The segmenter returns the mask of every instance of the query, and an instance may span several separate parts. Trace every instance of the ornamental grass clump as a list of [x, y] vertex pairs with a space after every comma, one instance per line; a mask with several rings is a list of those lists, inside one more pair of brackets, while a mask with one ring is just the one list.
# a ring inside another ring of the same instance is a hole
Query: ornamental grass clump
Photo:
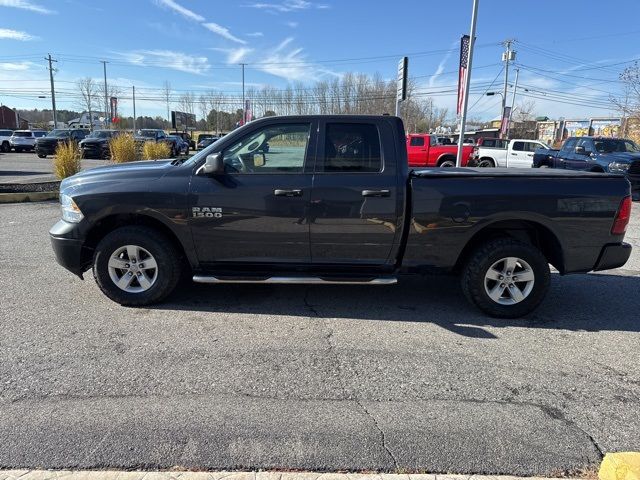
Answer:
[[142, 155], [143, 159], [148, 160], [166, 159], [170, 157], [171, 150], [168, 144], [163, 142], [145, 142], [143, 148]]
[[111, 158], [114, 163], [122, 163], [136, 161], [140, 159], [138, 154], [137, 147], [134, 137], [129, 134], [121, 134], [111, 139], [109, 144], [110, 148]]
[[60, 179], [65, 179], [81, 171], [81, 151], [77, 143], [73, 141], [61, 142], [58, 144], [53, 162], [54, 174]]

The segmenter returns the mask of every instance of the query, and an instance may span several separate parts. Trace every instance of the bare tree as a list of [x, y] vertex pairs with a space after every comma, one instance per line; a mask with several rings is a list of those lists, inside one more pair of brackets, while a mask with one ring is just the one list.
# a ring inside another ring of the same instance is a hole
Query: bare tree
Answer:
[[93, 116], [94, 106], [99, 105], [98, 89], [95, 81], [90, 77], [86, 77], [77, 81], [77, 85], [80, 95], [78, 98], [78, 106], [81, 110], [81, 112], [88, 112], [91, 129], [93, 128]]

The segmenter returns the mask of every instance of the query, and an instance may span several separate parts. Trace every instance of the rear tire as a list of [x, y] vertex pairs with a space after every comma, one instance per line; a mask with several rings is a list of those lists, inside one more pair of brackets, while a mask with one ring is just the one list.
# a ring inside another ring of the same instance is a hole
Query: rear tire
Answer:
[[438, 167], [445, 168], [452, 168], [456, 166], [456, 161], [457, 160], [448, 158], [443, 160], [438, 164]]
[[37, 156], [40, 158], [45, 158], [48, 156], [45, 154], [38, 153]]
[[[105, 236], [96, 247], [93, 263], [93, 275], [102, 292], [113, 301], [126, 306], [142, 306], [159, 302], [169, 295], [175, 288], [181, 275], [182, 260], [170, 240], [159, 231], [145, 226], [128, 226], [116, 229]], [[132, 258], [136, 254], [141, 258]]]
[[544, 298], [549, 287], [550, 279], [549, 265], [545, 257], [535, 246], [504, 237], [492, 240], [480, 245], [471, 255], [462, 272], [461, 283], [465, 297], [487, 315], [498, 318], [516, 318], [524, 316], [535, 310]]
[[5, 141], [3, 142], [2, 143], [0, 149], [3, 153], [7, 153], [10, 152], [11, 148], [9, 142]]
[[483, 168], [495, 168], [495, 163], [492, 159], [488, 158], [483, 158], [485, 159], [481, 159], [478, 164], [478, 167]]

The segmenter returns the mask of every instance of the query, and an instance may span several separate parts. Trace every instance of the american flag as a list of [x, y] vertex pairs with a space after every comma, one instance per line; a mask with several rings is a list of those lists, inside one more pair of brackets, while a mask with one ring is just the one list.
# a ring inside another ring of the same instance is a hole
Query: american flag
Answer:
[[467, 35], [463, 35], [461, 39], [461, 45], [460, 54], [458, 87], [457, 108], [457, 114], [460, 115], [462, 111], [464, 97], [468, 72], [468, 62], [470, 42], [469, 41], [470, 37]]

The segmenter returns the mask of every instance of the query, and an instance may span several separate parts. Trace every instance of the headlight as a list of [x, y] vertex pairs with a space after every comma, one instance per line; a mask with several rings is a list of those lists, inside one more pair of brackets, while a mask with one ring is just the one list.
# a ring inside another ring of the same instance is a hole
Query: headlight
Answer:
[[621, 173], [623, 174], [627, 172], [629, 168], [630, 164], [628, 163], [613, 162], [609, 164], [609, 172], [612, 173]]
[[60, 200], [63, 220], [72, 223], [79, 223], [84, 217], [84, 216], [70, 195], [60, 194]]

